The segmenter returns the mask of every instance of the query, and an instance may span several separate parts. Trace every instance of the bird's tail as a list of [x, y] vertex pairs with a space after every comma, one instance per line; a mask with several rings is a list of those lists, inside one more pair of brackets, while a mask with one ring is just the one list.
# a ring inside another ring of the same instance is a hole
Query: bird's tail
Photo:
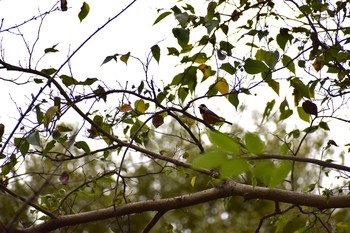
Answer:
[[232, 125], [232, 123], [228, 121], [224, 120], [221, 121], [230, 125]]

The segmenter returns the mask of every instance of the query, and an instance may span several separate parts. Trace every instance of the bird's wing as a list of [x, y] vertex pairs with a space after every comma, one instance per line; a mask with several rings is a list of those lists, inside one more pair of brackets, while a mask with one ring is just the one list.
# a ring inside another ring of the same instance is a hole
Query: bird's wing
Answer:
[[208, 111], [207, 109], [208, 113], [220, 119], [221, 119], [221, 117], [217, 115], [217, 114], [212, 111], [208, 109]]

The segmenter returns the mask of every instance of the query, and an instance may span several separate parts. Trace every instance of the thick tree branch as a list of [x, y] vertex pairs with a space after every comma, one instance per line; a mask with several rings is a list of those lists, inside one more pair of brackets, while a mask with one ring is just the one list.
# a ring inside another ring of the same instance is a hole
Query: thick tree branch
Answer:
[[[78, 214], [68, 215], [49, 220], [47, 222], [25, 229], [20, 230], [20, 232], [25, 233], [47, 232], [64, 227], [116, 217], [139, 213], [154, 211], [162, 212], [177, 209], [179, 209], [231, 196], [241, 196], [246, 200], [255, 199], [259, 199], [275, 201], [297, 205], [313, 207], [320, 209], [339, 208], [350, 208], [350, 196], [332, 196], [328, 197], [314, 194], [289, 191], [285, 190], [262, 187], [253, 187], [250, 185], [242, 184], [232, 181], [228, 181], [219, 186], [198, 192], [194, 193], [165, 199], [153, 200], [141, 202], [131, 203], [115, 207], [110, 207]], [[18, 228], [16, 231], [19, 232]]]

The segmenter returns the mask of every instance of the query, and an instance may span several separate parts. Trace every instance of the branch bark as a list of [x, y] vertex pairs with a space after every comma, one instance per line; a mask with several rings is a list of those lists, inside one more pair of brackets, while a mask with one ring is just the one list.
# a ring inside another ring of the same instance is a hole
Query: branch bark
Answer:
[[307, 193], [303, 193], [278, 189], [274, 189], [263, 187], [253, 187], [250, 185], [243, 184], [232, 181], [228, 181], [219, 186], [198, 192], [194, 193], [170, 198], [125, 204], [118, 207], [110, 207], [78, 214], [64, 216], [49, 220], [47, 222], [25, 229], [14, 229], [15, 232], [30, 233], [47, 232], [64, 227], [69, 226], [121, 216], [152, 211], [165, 212], [171, 210], [183, 208], [231, 196], [242, 196], [245, 200], [256, 199], [261, 199], [281, 202], [296, 205], [314, 207], [319, 209], [340, 208], [350, 208], [350, 196], [333, 196], [329, 197]]

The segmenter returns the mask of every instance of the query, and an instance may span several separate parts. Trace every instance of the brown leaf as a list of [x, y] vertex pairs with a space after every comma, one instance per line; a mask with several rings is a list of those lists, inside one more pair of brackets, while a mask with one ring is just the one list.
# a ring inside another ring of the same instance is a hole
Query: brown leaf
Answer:
[[130, 104], [123, 104], [123, 105], [119, 107], [120, 112], [128, 112], [132, 110], [132, 106], [131, 108]]
[[162, 115], [156, 114], [158, 115], [154, 115], [152, 120], [152, 124], [157, 128], [163, 124], [164, 122], [164, 117]]
[[0, 142], [2, 137], [4, 133], [4, 131], [5, 125], [1, 123], [0, 124]]
[[61, 10], [63, 11], [67, 11], [67, 0], [61, 0]]
[[302, 107], [305, 112], [311, 115], [313, 115], [317, 116], [318, 114], [317, 105], [308, 100], [307, 99], [304, 103], [303, 101]]

